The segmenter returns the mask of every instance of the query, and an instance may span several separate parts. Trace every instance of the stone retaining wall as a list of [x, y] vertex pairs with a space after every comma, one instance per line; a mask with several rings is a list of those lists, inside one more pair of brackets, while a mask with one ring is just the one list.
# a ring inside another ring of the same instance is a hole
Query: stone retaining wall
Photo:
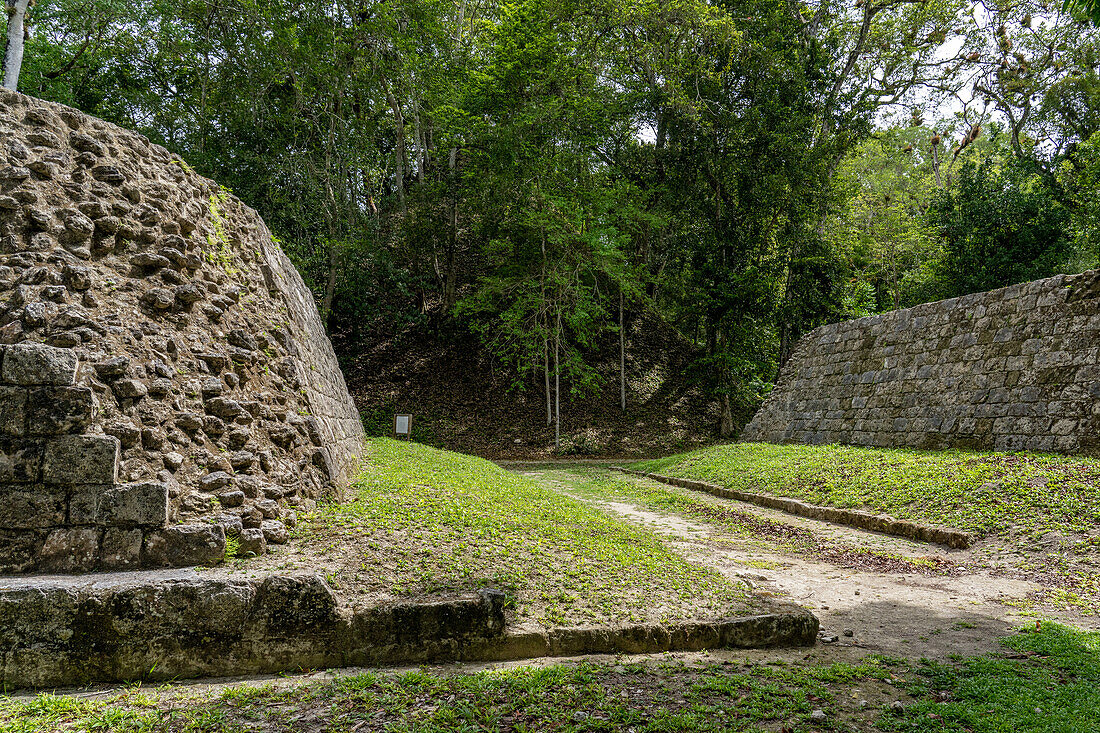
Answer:
[[880, 447], [945, 448], [1046, 451], [1100, 455], [1100, 270], [1072, 276], [1060, 276], [821, 327], [801, 338], [772, 392], [741, 435], [744, 441], [813, 444], [839, 443]]
[[339, 498], [349, 498], [343, 491], [355, 476], [364, 436], [359, 412], [349, 392], [343, 375], [325, 331], [325, 327], [314, 303], [312, 294], [287, 256], [276, 244], [266, 229], [259, 239], [262, 249], [263, 264], [261, 268], [269, 292], [279, 294], [286, 306], [286, 311], [296, 333], [308, 335], [293, 341], [292, 346], [298, 363], [308, 365], [300, 374], [323, 451], [316, 458], [324, 462], [324, 471], [329, 476], [333, 490], [339, 492]]
[[363, 609], [344, 608], [319, 576], [277, 576], [243, 579], [203, 577], [188, 571], [142, 572], [80, 578], [19, 578], [0, 587], [0, 686], [3, 690], [81, 685], [95, 682], [154, 681], [191, 677], [248, 675], [352, 666], [373, 666], [452, 661], [488, 661], [597, 653], [646, 653], [726, 647], [810, 646], [815, 643], [820, 623], [810, 612], [793, 608], [759, 616], [679, 623], [521, 631], [505, 629], [505, 594], [494, 590], [429, 602], [404, 602]]
[[[73, 351], [32, 343], [0, 347], [0, 504], [0, 556], [11, 570], [37, 569], [62, 572], [98, 567], [116, 569], [148, 564], [173, 564], [195, 558], [178, 555], [183, 548], [173, 541], [180, 530], [164, 530], [171, 518], [168, 485], [153, 481], [118, 483], [120, 441], [114, 436], [83, 433], [99, 415], [98, 402], [90, 386], [76, 386], [76, 360]], [[224, 529], [215, 526], [197, 528], [214, 552], [224, 551]]]

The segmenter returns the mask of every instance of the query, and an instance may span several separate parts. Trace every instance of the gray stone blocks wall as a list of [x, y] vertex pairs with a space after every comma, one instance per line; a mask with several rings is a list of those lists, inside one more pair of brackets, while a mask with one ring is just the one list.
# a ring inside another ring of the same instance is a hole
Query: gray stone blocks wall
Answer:
[[73, 351], [34, 343], [0, 346], [0, 394], [2, 398], [0, 437], [0, 570], [17, 572], [29, 570], [61, 571], [122, 568], [140, 565], [145, 537], [169, 523], [168, 486], [159, 482], [117, 483], [121, 444], [115, 436], [82, 433], [98, 414], [98, 403], [90, 387], [76, 386], [77, 360]]
[[870, 446], [939, 449], [953, 447], [1010, 451], [1022, 450], [1100, 455], [1100, 270], [1051, 278], [821, 327], [801, 338], [774, 389], [742, 434], [743, 441], [816, 444], [839, 443]]
[[359, 412], [349, 392], [342, 372], [325, 332], [325, 328], [308, 288], [287, 256], [274, 242], [269, 233], [264, 232], [262, 256], [264, 260], [263, 271], [265, 282], [270, 292], [279, 294], [285, 304], [294, 330], [306, 337], [295, 339], [293, 347], [297, 362], [309, 367], [295, 371], [297, 379], [305, 385], [311, 413], [307, 426], [311, 441], [320, 448], [313, 461], [332, 479], [329, 487], [335, 498], [347, 499], [346, 490], [355, 473], [362, 450], [364, 435]]

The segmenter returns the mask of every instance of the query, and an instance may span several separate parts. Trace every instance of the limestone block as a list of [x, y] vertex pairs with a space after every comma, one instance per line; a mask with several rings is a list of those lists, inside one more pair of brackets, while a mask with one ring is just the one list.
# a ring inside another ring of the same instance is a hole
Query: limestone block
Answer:
[[224, 529], [227, 537], [239, 537], [243, 529], [243, 524], [239, 515], [228, 512], [223, 512], [214, 517], [214, 523], [221, 525]]
[[117, 166], [109, 165], [98, 165], [92, 168], [91, 173], [96, 180], [113, 185], [122, 185], [126, 180], [126, 176]]
[[[124, 449], [136, 446], [141, 443], [144, 432], [131, 422], [119, 420], [120, 421], [104, 425], [103, 429], [106, 434], [114, 436], [119, 439], [122, 447]], [[155, 431], [148, 429], [148, 431], [155, 442]]]
[[286, 543], [289, 537], [288, 531], [283, 522], [275, 519], [264, 519], [260, 528], [267, 542], [271, 544], [282, 544]]
[[101, 506], [103, 494], [114, 486], [113, 484], [100, 485], [86, 484], [73, 487], [71, 494], [69, 505], [68, 525], [96, 525], [103, 524], [100, 520], [101, 512]]
[[99, 567], [105, 570], [117, 570], [140, 566], [141, 554], [144, 535], [141, 529], [131, 529], [112, 527], [105, 530], [101, 543], [99, 558]]
[[218, 500], [221, 506], [229, 508], [238, 507], [243, 505], [246, 497], [242, 491], [238, 490], [228, 490], [217, 494]]
[[89, 570], [95, 567], [98, 556], [100, 536], [100, 530], [96, 528], [59, 528], [50, 532], [36, 559], [37, 566], [42, 570], [56, 572], [69, 572]]
[[72, 350], [57, 348], [38, 343], [24, 342], [7, 347], [3, 357], [2, 377], [5, 383], [19, 385], [44, 385], [67, 386], [75, 382], [77, 363], [77, 356]]
[[82, 432], [96, 418], [98, 407], [92, 389], [88, 387], [43, 387], [29, 390], [27, 401], [27, 432], [32, 435], [51, 435]]
[[70, 505], [70, 523], [75, 524], [90, 524], [112, 526], [131, 526], [162, 527], [167, 524], [169, 512], [169, 492], [167, 484], [158, 482], [137, 482], [119, 485], [87, 485], [78, 487], [74, 491]]
[[134, 379], [123, 379], [114, 383], [113, 390], [116, 396], [121, 399], [139, 399], [148, 394], [148, 389], [142, 381]]
[[74, 131], [70, 133], [70, 142], [73, 148], [80, 152], [88, 152], [98, 157], [104, 157], [107, 153], [106, 148], [91, 136]]
[[27, 395], [27, 391], [21, 388], [0, 386], [0, 435], [9, 436], [22, 436], [25, 431], [25, 426]]
[[120, 378], [125, 375], [130, 362], [127, 357], [119, 356], [94, 364], [94, 369], [98, 377], [107, 381], [111, 381]]
[[267, 550], [267, 544], [263, 531], [258, 528], [245, 528], [240, 531], [238, 554], [243, 557], [258, 556], [265, 554]]
[[233, 477], [224, 471], [214, 471], [203, 477], [200, 481], [200, 488], [205, 491], [213, 492], [222, 490], [232, 485], [233, 481]]
[[217, 417], [231, 422], [239, 418], [247, 417], [250, 414], [236, 401], [228, 398], [220, 397], [215, 397], [206, 401], [205, 407], [207, 412]]
[[0, 439], [0, 483], [17, 483], [24, 484], [38, 481], [41, 467], [44, 447], [42, 441], [30, 439]]
[[40, 532], [20, 530], [6, 530], [0, 529], [0, 572], [7, 573], [17, 573], [24, 572], [34, 567], [39, 549], [43, 543], [44, 537]]
[[67, 497], [65, 492], [54, 487], [48, 487], [37, 484], [0, 484], [0, 528], [9, 529], [29, 529], [57, 527], [65, 524], [66, 516]]
[[225, 556], [225, 529], [221, 525], [209, 523], [176, 525], [148, 534], [145, 539], [143, 555], [143, 564], [170, 567], [183, 567], [216, 562]]
[[49, 439], [46, 445], [42, 471], [44, 482], [55, 484], [117, 484], [120, 443], [115, 436], [80, 435], [76, 436], [62, 436]]

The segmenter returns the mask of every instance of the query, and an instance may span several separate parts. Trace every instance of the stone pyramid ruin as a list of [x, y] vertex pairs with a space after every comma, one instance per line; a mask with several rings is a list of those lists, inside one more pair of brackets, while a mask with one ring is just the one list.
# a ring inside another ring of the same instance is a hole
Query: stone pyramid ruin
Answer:
[[138, 135], [71, 109], [0, 90], [0, 572], [61, 572], [192, 565], [214, 561], [224, 555], [227, 536], [237, 538], [242, 552], [263, 553], [268, 544], [285, 542], [299, 512], [322, 498], [340, 498], [354, 471], [364, 434], [310, 291], [257, 214], [169, 151]]

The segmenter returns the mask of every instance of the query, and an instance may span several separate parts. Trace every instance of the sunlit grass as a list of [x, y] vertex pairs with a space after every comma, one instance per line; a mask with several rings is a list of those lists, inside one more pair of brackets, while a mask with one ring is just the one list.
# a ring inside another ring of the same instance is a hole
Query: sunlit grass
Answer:
[[729, 616], [745, 610], [749, 598], [744, 587], [677, 555], [657, 535], [484, 460], [415, 444], [387, 439], [371, 439], [353, 503], [325, 506], [303, 522], [297, 534], [301, 542], [331, 547], [331, 555], [350, 558], [357, 572], [341, 574], [338, 582], [364, 585], [398, 595], [441, 593], [493, 586], [512, 593], [519, 616], [554, 625]]
[[848, 508], [865, 508], [899, 517], [947, 525], [980, 534], [992, 534], [1013, 528], [1035, 534], [1047, 532], [1088, 532], [1100, 523], [1100, 461], [1090, 458], [1043, 454], [948, 451], [942, 452], [838, 446], [812, 446], [739, 443], [712, 447], [633, 465], [640, 470], [706, 481], [737, 490], [763, 492], [802, 499], [811, 503]]

